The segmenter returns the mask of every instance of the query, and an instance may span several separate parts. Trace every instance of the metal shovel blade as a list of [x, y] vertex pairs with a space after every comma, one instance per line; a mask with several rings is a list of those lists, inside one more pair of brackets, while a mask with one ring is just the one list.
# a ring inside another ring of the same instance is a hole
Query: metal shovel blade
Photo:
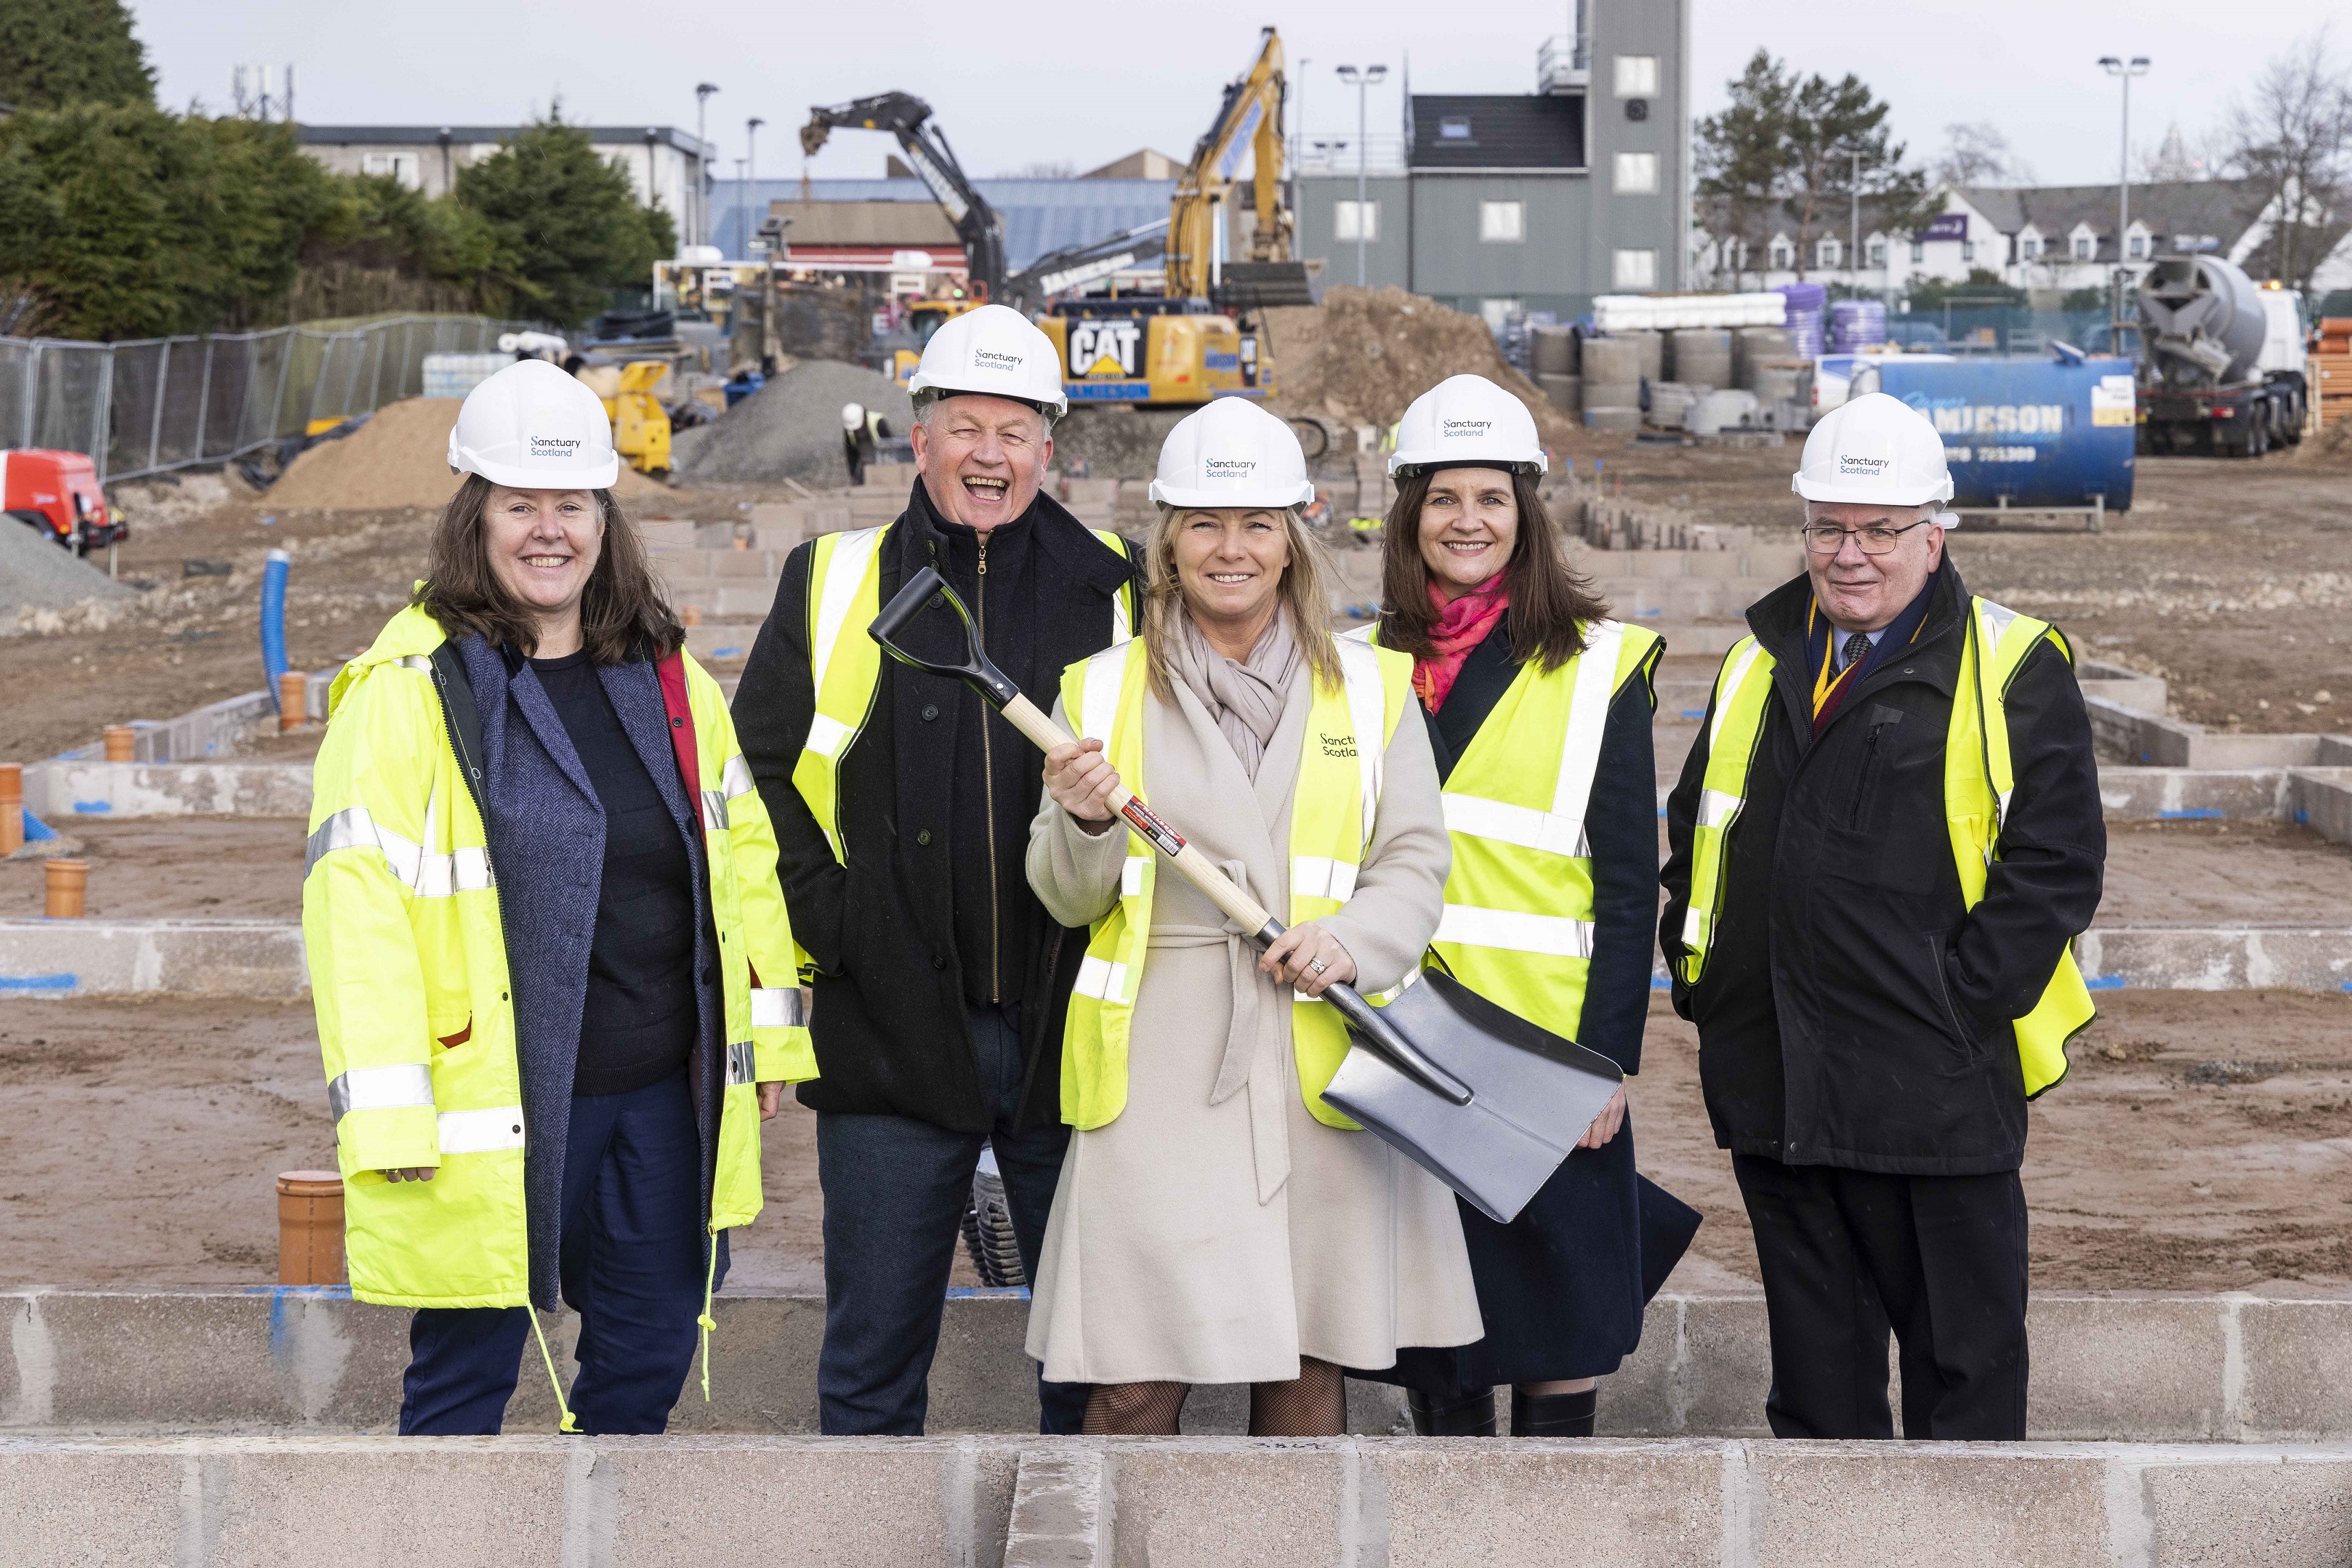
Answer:
[[1323, 1099], [1406, 1155], [1498, 1224], [1512, 1221], [1561, 1164], [1622, 1083], [1622, 1071], [1609, 1059], [1551, 1033], [1482, 998], [1443, 971], [1428, 971], [1380, 1011], [1398, 1031], [1473, 1091], [1469, 1103], [1458, 1106], [1432, 1092], [1351, 1035], [1351, 1048]]

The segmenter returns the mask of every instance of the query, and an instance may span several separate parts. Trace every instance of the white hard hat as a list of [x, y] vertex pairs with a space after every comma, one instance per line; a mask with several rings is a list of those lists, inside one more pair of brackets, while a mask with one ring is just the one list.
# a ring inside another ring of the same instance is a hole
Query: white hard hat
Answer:
[[908, 384], [909, 392], [919, 397], [924, 392], [988, 394], [1028, 402], [1059, 418], [1068, 408], [1060, 369], [1060, 356], [1051, 339], [1018, 311], [1001, 305], [985, 305], [956, 317], [942, 325], [929, 340]]
[[602, 490], [615, 484], [619, 469], [609, 418], [598, 395], [580, 381], [543, 360], [525, 359], [505, 368], [478, 383], [466, 398], [448, 439], [448, 466], [513, 488]]
[[1449, 465], [1487, 466], [1512, 472], [1545, 473], [1549, 465], [1532, 413], [1519, 399], [1484, 377], [1463, 373], [1446, 379], [1413, 401], [1399, 423], [1396, 448], [1387, 465], [1391, 476], [1402, 476]]
[[861, 404], [852, 402], [844, 404], [841, 413], [842, 424], [845, 430], [856, 431], [864, 423], [865, 410]]
[[1213, 401], [1178, 423], [1164, 440], [1149, 495], [1151, 501], [1179, 507], [1235, 508], [1253, 507], [1286, 508], [1307, 505], [1315, 495], [1300, 444], [1289, 424], [1245, 399], [1227, 397]]
[[[1792, 489], [1807, 501], [1911, 507], [1948, 502], [1955, 493], [1942, 439], [1926, 416], [1890, 394], [1873, 392], [1851, 399], [1816, 423], [1807, 439], [1800, 469], [1792, 477]], [[1958, 519], [1945, 512], [1936, 519], [1948, 529]]]

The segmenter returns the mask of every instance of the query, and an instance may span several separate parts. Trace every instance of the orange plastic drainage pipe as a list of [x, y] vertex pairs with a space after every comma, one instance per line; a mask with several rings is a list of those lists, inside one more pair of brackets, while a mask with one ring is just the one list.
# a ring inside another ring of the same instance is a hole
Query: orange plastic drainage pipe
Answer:
[[280, 732], [294, 730], [302, 727], [307, 721], [307, 675], [303, 672], [289, 670], [278, 675]]
[[22, 765], [15, 763], [0, 763], [0, 859], [12, 855], [23, 848], [23, 795]]
[[132, 761], [137, 733], [135, 727], [129, 725], [108, 725], [103, 728], [104, 759], [110, 763], [121, 763]]
[[345, 1273], [343, 1185], [340, 1175], [333, 1171], [297, 1170], [279, 1174], [276, 1179], [279, 1235], [278, 1285], [334, 1285], [343, 1282]]
[[45, 862], [45, 914], [51, 919], [78, 919], [84, 915], [89, 867], [88, 861], [78, 859], [52, 859]]

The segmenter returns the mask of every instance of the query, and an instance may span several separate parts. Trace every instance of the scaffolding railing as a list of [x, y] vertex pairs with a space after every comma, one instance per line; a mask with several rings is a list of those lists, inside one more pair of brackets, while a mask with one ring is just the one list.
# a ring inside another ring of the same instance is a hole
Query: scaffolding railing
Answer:
[[0, 337], [0, 446], [59, 448], [90, 455], [101, 482], [129, 479], [191, 465], [231, 462], [325, 420], [348, 418], [423, 392], [423, 360], [427, 354], [488, 352], [501, 333], [530, 325], [472, 316], [395, 316], [343, 326], [296, 326], [250, 333], [225, 333], [103, 343]]

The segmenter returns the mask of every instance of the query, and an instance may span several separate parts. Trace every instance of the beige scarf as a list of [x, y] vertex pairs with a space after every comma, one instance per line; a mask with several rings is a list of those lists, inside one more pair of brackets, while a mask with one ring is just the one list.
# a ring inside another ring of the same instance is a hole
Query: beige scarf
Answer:
[[1168, 653], [1169, 667], [1202, 704], [1232, 747], [1245, 773], [1253, 781], [1265, 747], [1278, 724], [1303, 655], [1288, 624], [1287, 613], [1279, 608], [1244, 662], [1226, 658], [1212, 649], [1189, 612], [1176, 617], [1177, 635]]

